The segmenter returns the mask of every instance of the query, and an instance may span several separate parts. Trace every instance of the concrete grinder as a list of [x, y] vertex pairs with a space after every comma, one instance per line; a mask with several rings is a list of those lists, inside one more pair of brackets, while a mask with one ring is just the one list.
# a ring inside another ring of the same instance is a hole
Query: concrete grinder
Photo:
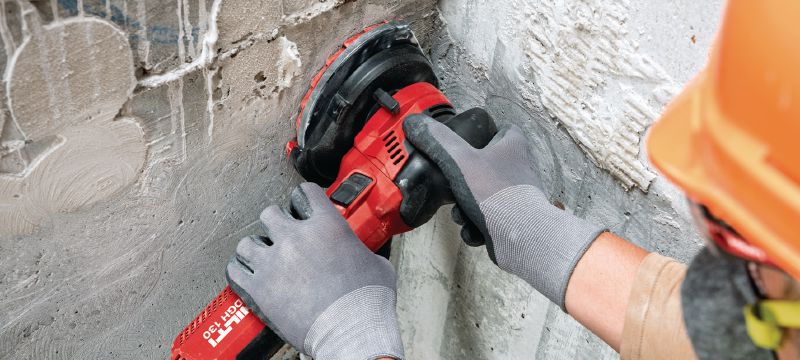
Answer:
[[[476, 108], [457, 114], [449, 101], [438, 89], [438, 81], [429, 62], [408, 25], [401, 21], [388, 21], [368, 28], [345, 41], [342, 47], [326, 60], [326, 64], [313, 79], [309, 90], [302, 101], [296, 123], [297, 138], [286, 145], [287, 155], [294, 166], [305, 179], [327, 188], [327, 194], [359, 238], [373, 251], [377, 251], [395, 235], [411, 230], [427, 222], [443, 204], [453, 203], [454, 199], [447, 182], [437, 167], [406, 140], [402, 127], [403, 120], [411, 114], [424, 113], [448, 126], [474, 147], [483, 148], [497, 132], [494, 122], [484, 110]], [[274, 353], [284, 344], [243, 302], [230, 288], [226, 287], [175, 339], [171, 351], [171, 359], [265, 359]]]

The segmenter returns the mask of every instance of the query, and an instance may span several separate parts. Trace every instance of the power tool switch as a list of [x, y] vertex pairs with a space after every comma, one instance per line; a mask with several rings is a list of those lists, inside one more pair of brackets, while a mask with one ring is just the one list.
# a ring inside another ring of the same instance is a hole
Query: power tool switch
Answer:
[[336, 203], [345, 207], [350, 205], [372, 181], [372, 179], [365, 175], [356, 172], [352, 174], [340, 184], [338, 188], [331, 194], [330, 199]]

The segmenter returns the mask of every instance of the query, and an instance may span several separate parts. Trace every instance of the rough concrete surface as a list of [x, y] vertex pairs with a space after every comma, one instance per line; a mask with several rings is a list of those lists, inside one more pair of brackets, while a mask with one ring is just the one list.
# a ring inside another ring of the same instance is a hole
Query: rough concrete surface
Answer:
[[[301, 180], [284, 159], [283, 146], [292, 135], [293, 116], [312, 76], [346, 37], [369, 25], [388, 18], [407, 18], [431, 54], [446, 93], [460, 109], [484, 105], [499, 123], [515, 123], [525, 130], [532, 142], [546, 193], [568, 210], [604, 225], [648, 249], [686, 260], [700, 244], [690, 225], [683, 197], [650, 167], [640, 149], [644, 132], [671, 96], [702, 66], [722, 4], [718, 2], [553, 1], [417, 0], [0, 0], [1, 73], [0, 108], [0, 358], [164, 358], [176, 333], [225, 285], [223, 267], [240, 236], [258, 231], [257, 214], [269, 203], [285, 204], [287, 191]], [[444, 208], [428, 225], [395, 240], [393, 258], [399, 274], [398, 310], [407, 352], [410, 359], [455, 358], [614, 358], [614, 352], [521, 281], [496, 269], [482, 250], [464, 247]]]
[[292, 137], [293, 117], [313, 75], [343, 40], [364, 27], [394, 16], [409, 19], [426, 42], [437, 14], [433, 1], [206, 0], [63, 0], [41, 1], [11, 0], [0, 2], [0, 38], [3, 42], [0, 132], [0, 358], [165, 358], [174, 336], [225, 286], [224, 266], [240, 237], [258, 230], [258, 214], [268, 203], [285, 203], [287, 191], [300, 181], [283, 156], [283, 146]]
[[[529, 136], [545, 192], [554, 204], [606, 227], [647, 249], [687, 261], [703, 241], [695, 233], [682, 195], [655, 172], [639, 149], [647, 127], [662, 110], [665, 102], [703, 66], [716, 29], [722, 5], [720, 1], [635, 2], [623, 1], [528, 1], [440, 0], [440, 34], [432, 45], [432, 55], [446, 95], [461, 109], [484, 105], [500, 124], [518, 124]], [[515, 359], [519, 358], [572, 359], [616, 358], [618, 354], [519, 279], [497, 270], [481, 248], [471, 248], [459, 243], [457, 227], [449, 220], [449, 209], [442, 209], [433, 221], [395, 242], [393, 256], [399, 270], [398, 311], [403, 326], [407, 355], [413, 359]]]

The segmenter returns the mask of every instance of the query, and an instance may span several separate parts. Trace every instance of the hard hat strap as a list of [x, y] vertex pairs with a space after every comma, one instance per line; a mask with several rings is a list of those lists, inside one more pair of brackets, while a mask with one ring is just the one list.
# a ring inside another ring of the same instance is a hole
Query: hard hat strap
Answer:
[[735, 256], [752, 262], [774, 266], [774, 264], [764, 251], [759, 247], [754, 245], [741, 236], [736, 230], [722, 220], [713, 215], [707, 207], [701, 204], [692, 202], [692, 214], [698, 227], [699, 232], [704, 235], [711, 245], [728, 253]]
[[776, 300], [765, 300], [752, 304], [746, 305], [743, 310], [748, 333], [751, 339], [758, 347], [775, 350], [780, 347], [783, 335], [785, 329], [800, 329], [800, 302], [796, 301]]

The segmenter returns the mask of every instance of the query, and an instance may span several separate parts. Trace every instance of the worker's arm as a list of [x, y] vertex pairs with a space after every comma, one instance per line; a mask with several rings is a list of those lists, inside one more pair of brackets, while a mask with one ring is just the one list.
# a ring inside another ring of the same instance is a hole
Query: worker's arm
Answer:
[[578, 262], [568, 283], [565, 300], [567, 312], [617, 351], [619, 351], [630, 293], [641, 262], [648, 254], [645, 250], [613, 234], [606, 232], [598, 237]]
[[272, 205], [262, 212], [261, 219], [267, 236], [249, 236], [239, 242], [235, 255], [228, 264], [227, 275], [230, 286], [271, 329], [298, 350], [317, 359], [403, 359], [403, 349], [395, 311], [396, 301], [395, 271], [387, 260], [371, 252], [358, 239], [320, 187], [311, 183], [303, 183], [291, 193], [292, 215]]
[[526, 138], [517, 127], [507, 127], [499, 132], [489, 145], [481, 149], [473, 148], [445, 126], [425, 116], [411, 116], [403, 125], [408, 140], [437, 164], [449, 182], [457, 203], [453, 213], [455, 222], [463, 225], [462, 238], [471, 246], [485, 243], [490, 258], [502, 269], [521, 277], [616, 349], [619, 349], [627, 302], [639, 263], [647, 252], [607, 232], [601, 227], [581, 219], [551, 204], [538, 186], [538, 175]]
[[438, 166], [446, 178], [456, 199], [457, 208], [453, 213], [454, 221], [463, 225], [461, 235], [469, 245], [485, 244], [490, 258], [502, 269], [520, 277], [566, 311], [564, 300], [568, 281], [578, 261], [596, 238], [605, 230], [601, 227], [583, 220], [551, 204], [538, 186], [538, 176], [526, 138], [519, 128], [511, 126], [500, 130], [486, 147], [479, 149], [474, 148], [444, 125], [425, 115], [411, 115], [404, 123], [406, 138]]

